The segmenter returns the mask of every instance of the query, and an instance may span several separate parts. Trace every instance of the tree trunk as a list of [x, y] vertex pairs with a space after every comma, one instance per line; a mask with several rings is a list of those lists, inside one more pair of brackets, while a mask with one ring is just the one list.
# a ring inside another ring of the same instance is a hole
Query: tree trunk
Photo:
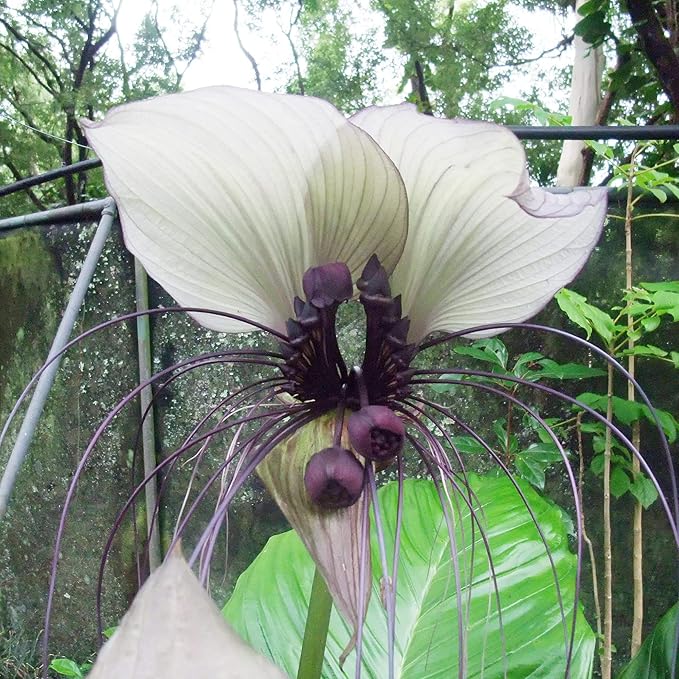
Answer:
[[[604, 66], [604, 57], [601, 47], [594, 48], [577, 34], [574, 39], [574, 47], [575, 51], [571, 85], [570, 110], [573, 125], [594, 125], [596, 121], [601, 99], [601, 78]], [[569, 140], [564, 143], [558, 167], [556, 183], [561, 186], [573, 186], [582, 185], [586, 173], [585, 144], [579, 140]], [[577, 0], [576, 10], [585, 3], [585, 0]]]
[[679, 58], [674, 49], [670, 38], [672, 31], [666, 32], [651, 0], [627, 0], [628, 11], [645, 53], [657, 72], [661, 86], [672, 104], [675, 120], [679, 118]]

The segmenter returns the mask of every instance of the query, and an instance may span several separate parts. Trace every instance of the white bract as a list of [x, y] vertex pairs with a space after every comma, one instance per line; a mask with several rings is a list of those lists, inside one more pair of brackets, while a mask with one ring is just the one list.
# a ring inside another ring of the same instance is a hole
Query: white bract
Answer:
[[244, 643], [223, 618], [222, 614], [194, 576], [177, 548], [149, 578], [138, 593], [130, 609], [109, 641], [104, 645], [90, 674], [90, 679], [252, 679], [286, 679], [282, 672]]
[[[355, 280], [373, 253], [391, 273], [393, 294], [403, 294], [403, 311], [412, 321], [408, 340], [415, 343], [434, 330], [457, 331], [480, 324], [523, 321], [534, 314], [580, 270], [600, 235], [606, 208], [605, 188], [554, 194], [529, 186], [522, 145], [508, 130], [489, 123], [438, 119], [417, 113], [414, 106], [372, 107], [347, 120], [326, 101], [305, 97], [262, 93], [227, 87], [214, 87], [125, 105], [111, 111], [101, 123], [83, 122], [88, 141], [103, 161], [107, 185], [119, 206], [126, 244], [153, 277], [184, 306], [203, 307], [240, 315], [282, 332], [292, 312], [292, 297], [301, 294], [302, 274], [310, 267], [337, 261], [346, 262]], [[249, 329], [238, 321], [203, 315], [197, 319], [208, 327], [226, 332]]]

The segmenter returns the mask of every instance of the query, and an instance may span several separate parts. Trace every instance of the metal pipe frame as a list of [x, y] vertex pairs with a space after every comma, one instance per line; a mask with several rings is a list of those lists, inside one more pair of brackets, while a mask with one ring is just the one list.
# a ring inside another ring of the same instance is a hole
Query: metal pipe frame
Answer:
[[[679, 125], [674, 124], [666, 125], [612, 126], [507, 126], [518, 138], [526, 140], [631, 140], [679, 140]], [[99, 167], [103, 164], [97, 157], [54, 169], [44, 173], [22, 179], [0, 188], [0, 198], [53, 180]]]
[[57, 168], [41, 174], [19, 180], [12, 184], [0, 188], [0, 197], [2, 197], [44, 183], [63, 177], [69, 176], [76, 173], [86, 171], [101, 166], [101, 161], [97, 158], [93, 158]]
[[[72, 221], [102, 215], [59, 326], [46, 361], [56, 355], [69, 341], [88, 288], [118, 212], [114, 200], [110, 197], [102, 200], [50, 210], [20, 217], [0, 220], [0, 231], [23, 227], [50, 224], [60, 221]], [[50, 391], [52, 387], [61, 361], [61, 357], [51, 363], [38, 380], [11, 454], [0, 481], [0, 518], [4, 517], [20, 469], [27, 455]], [[141, 391], [140, 405], [142, 415], [146, 414], [142, 427], [142, 441], [144, 476], [149, 476], [157, 465], [152, 387], [148, 387]], [[150, 379], [152, 371], [152, 355], [149, 318], [145, 315], [137, 318], [137, 342], [139, 379], [141, 383]], [[141, 263], [135, 257], [135, 293], [137, 310], [143, 311], [149, 309], [148, 292], [148, 277]], [[147, 524], [149, 566], [152, 572], [160, 565], [162, 558], [158, 520]], [[157, 499], [157, 489], [155, 483], [148, 483], [145, 489], [146, 519], [155, 515]]]
[[[47, 360], [57, 355], [69, 340], [78, 317], [79, 312], [92, 279], [98, 262], [109, 235], [117, 213], [115, 202], [111, 198], [105, 199], [100, 221], [84, 261], [53, 341]], [[0, 518], [4, 516], [19, 471], [27, 454], [61, 361], [60, 356], [50, 364], [38, 380], [11, 454], [0, 482]]]
[[85, 219], [90, 220], [99, 216], [114, 201], [110, 197], [103, 199], [62, 207], [20, 216], [0, 219], [0, 232], [24, 227], [77, 221]]

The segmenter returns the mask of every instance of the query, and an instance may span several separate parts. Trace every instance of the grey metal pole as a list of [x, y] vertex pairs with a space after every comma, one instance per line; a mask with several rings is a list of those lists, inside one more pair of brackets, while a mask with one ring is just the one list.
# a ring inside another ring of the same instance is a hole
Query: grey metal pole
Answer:
[[[110, 198], [105, 201], [98, 226], [70, 297], [48, 355], [47, 361], [58, 353], [68, 341], [77, 320], [78, 314], [117, 213], [114, 200]], [[50, 364], [38, 380], [33, 396], [27, 410], [15, 444], [0, 482], [0, 519], [4, 516], [20, 468], [26, 456], [58, 369], [61, 357]]]
[[11, 218], [0, 219], [0, 231], [32, 226], [47, 224], [52, 224], [65, 221], [75, 221], [79, 219], [94, 217], [99, 216], [112, 199], [110, 198], [103, 199], [82, 203]]
[[[140, 392], [140, 402], [142, 416], [146, 413], [142, 428], [143, 464], [145, 478], [151, 475], [157, 464], [154, 418], [154, 411], [152, 403], [153, 396], [151, 387], [147, 386]], [[149, 560], [149, 568], [152, 573], [162, 562], [158, 517], [155, 511], [157, 500], [157, 487], [155, 477], [145, 485], [145, 496]], [[152, 375], [152, 358], [149, 315], [138, 316], [136, 323], [139, 377], [140, 384], [150, 379]], [[141, 263], [135, 257], [135, 286], [137, 311], [145, 311], [149, 309], [148, 292], [148, 277]]]
[[2, 197], [65, 176], [69, 176], [78, 172], [83, 172], [101, 166], [101, 161], [97, 158], [93, 158], [57, 168], [39, 175], [21, 179], [8, 186], [0, 187], [0, 197]]

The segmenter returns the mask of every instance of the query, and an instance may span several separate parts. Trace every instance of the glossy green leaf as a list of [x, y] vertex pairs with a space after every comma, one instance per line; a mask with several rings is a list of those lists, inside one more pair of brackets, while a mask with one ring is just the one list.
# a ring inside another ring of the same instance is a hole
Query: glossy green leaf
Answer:
[[[447, 384], [443, 382], [435, 383], [429, 386], [436, 393], [442, 393], [453, 394], [458, 390], [459, 385], [455, 384]], [[460, 375], [454, 374], [444, 374], [439, 377], [441, 381], [453, 379], [454, 380], [460, 379]]]
[[[624, 424], [628, 425], [642, 417], [642, 404], [614, 396], [612, 398], [614, 417]], [[577, 400], [604, 414], [606, 413], [608, 402], [606, 394], [596, 394], [587, 392], [577, 395]]]
[[654, 292], [662, 291], [679, 293], [679, 281], [662, 281], [660, 282], [644, 282], [640, 283], [640, 286], [649, 291]]
[[515, 434], [507, 432], [506, 421], [503, 417], [502, 419], [493, 421], [492, 427], [496, 437], [497, 443], [497, 447], [506, 455], [515, 455], [518, 451], [518, 440]]
[[459, 453], [467, 455], [470, 454], [486, 454], [487, 452], [485, 447], [473, 437], [464, 435], [460, 435], [451, 437], [454, 444]]
[[[660, 348], [653, 345], [636, 345], [633, 349], [622, 352], [626, 355], [634, 354], [638, 356], [661, 357], [667, 357], [668, 352]], [[660, 320], [656, 318], [655, 320]]]
[[585, 297], [566, 288], [564, 288], [556, 294], [555, 298], [559, 306], [572, 322], [578, 325], [585, 330], [588, 338], [591, 336], [592, 331], [596, 332], [606, 343], [610, 342], [617, 329], [612, 318], [606, 313], [597, 307], [589, 304]]
[[630, 488], [630, 481], [629, 477], [622, 467], [616, 466], [611, 470], [610, 483], [610, 492], [614, 497], [618, 498], [625, 494]]
[[515, 458], [514, 462], [516, 470], [520, 477], [526, 480], [540, 490], [544, 490], [545, 478], [545, 471], [546, 465], [529, 457], [519, 455]]
[[679, 293], [662, 290], [654, 293], [652, 297], [657, 314], [671, 314], [673, 321], [679, 321]]
[[647, 510], [658, 498], [658, 491], [650, 480], [650, 479], [638, 472], [636, 479], [630, 484], [629, 490], [639, 503]]
[[475, 341], [471, 346], [459, 346], [454, 348], [454, 352], [458, 354], [468, 356], [486, 362], [493, 364], [496, 368], [500, 368], [503, 373], [506, 368], [508, 357], [508, 352], [506, 347], [503, 342], [494, 338]]
[[652, 332], [658, 328], [661, 322], [660, 318], [656, 316], [652, 316], [648, 318], [642, 318], [640, 322], [645, 332], [649, 333]]
[[602, 4], [601, 0], [590, 0], [582, 4], [577, 10], [578, 14], [582, 16], [586, 16], [591, 13], [600, 10]]
[[[517, 359], [512, 370], [513, 374], [519, 377], [522, 377], [530, 375], [534, 369], [539, 367], [538, 361], [544, 358], [544, 356], [537, 352], [528, 352], [520, 355]], [[531, 377], [527, 377], [527, 379], [532, 379]]]
[[[564, 627], [554, 586], [554, 576], [542, 541], [514, 487], [505, 477], [470, 477], [470, 485], [483, 509], [477, 511], [489, 541], [500, 594], [505, 647], [500, 633], [493, 581], [479, 530], [472, 531], [461, 497], [454, 492], [455, 536], [464, 581], [473, 582], [461, 595], [465, 606], [468, 600], [467, 679], [514, 677], [564, 678]], [[449, 537], [438, 493], [431, 481], [406, 481], [396, 603], [395, 676], [401, 679], [428, 679], [457, 676], [458, 658], [456, 591]], [[291, 532], [273, 537], [247, 571], [239, 579], [233, 595], [224, 610], [227, 619], [248, 642], [294, 677], [296, 672], [314, 568], [298, 537]], [[569, 628], [573, 603], [576, 560], [568, 548], [567, 528], [560, 509], [543, 499], [525, 483], [520, 484], [541, 524], [558, 576]], [[364, 629], [363, 679], [383, 679], [388, 676], [386, 615], [380, 599], [380, 568], [375, 566], [371, 598]], [[322, 678], [338, 679], [353, 675], [355, 652], [350, 655], [342, 672], [337, 660], [350, 638], [351, 630], [333, 610]], [[579, 613], [571, 676], [583, 679], [590, 676], [595, 642], [593, 631]], [[387, 554], [392, 554], [398, 489], [395, 483], [380, 489], [380, 504], [386, 537]], [[373, 564], [380, 564], [373, 529]]]
[[572, 363], [560, 364], [548, 358], [545, 358], [539, 361], [539, 369], [530, 374], [534, 375], [538, 378], [563, 380], [574, 379], [587, 379], [606, 375], [606, 371], [598, 368], [593, 368], [586, 365]]
[[563, 459], [560, 451], [550, 438], [548, 441], [539, 443], [534, 443], [528, 446], [521, 454], [525, 456], [529, 456], [537, 461], [550, 464], [552, 463], [559, 462]]
[[54, 671], [61, 676], [80, 678], [84, 676], [78, 664], [73, 660], [66, 658], [54, 658], [50, 664], [50, 669]]
[[664, 203], [667, 201], [667, 194], [661, 189], [648, 186], [647, 189], [659, 202]]
[[[605, 461], [605, 455], [602, 453], [593, 457], [590, 467], [591, 470], [595, 475], [600, 476], [603, 474]], [[611, 457], [611, 464], [619, 467], [622, 469], [631, 469], [630, 461], [626, 458], [620, 455], [612, 454]], [[605, 444], [602, 436], [601, 439], [597, 439], [597, 444], [595, 447], [598, 451], [599, 447], [603, 451]]]
[[636, 655], [617, 677], [617, 679], [672, 679], [677, 676], [676, 667], [672, 669], [673, 652], [676, 642], [677, 628], [679, 624], [679, 603], [677, 603], [663, 616], [651, 634], [647, 637]]

